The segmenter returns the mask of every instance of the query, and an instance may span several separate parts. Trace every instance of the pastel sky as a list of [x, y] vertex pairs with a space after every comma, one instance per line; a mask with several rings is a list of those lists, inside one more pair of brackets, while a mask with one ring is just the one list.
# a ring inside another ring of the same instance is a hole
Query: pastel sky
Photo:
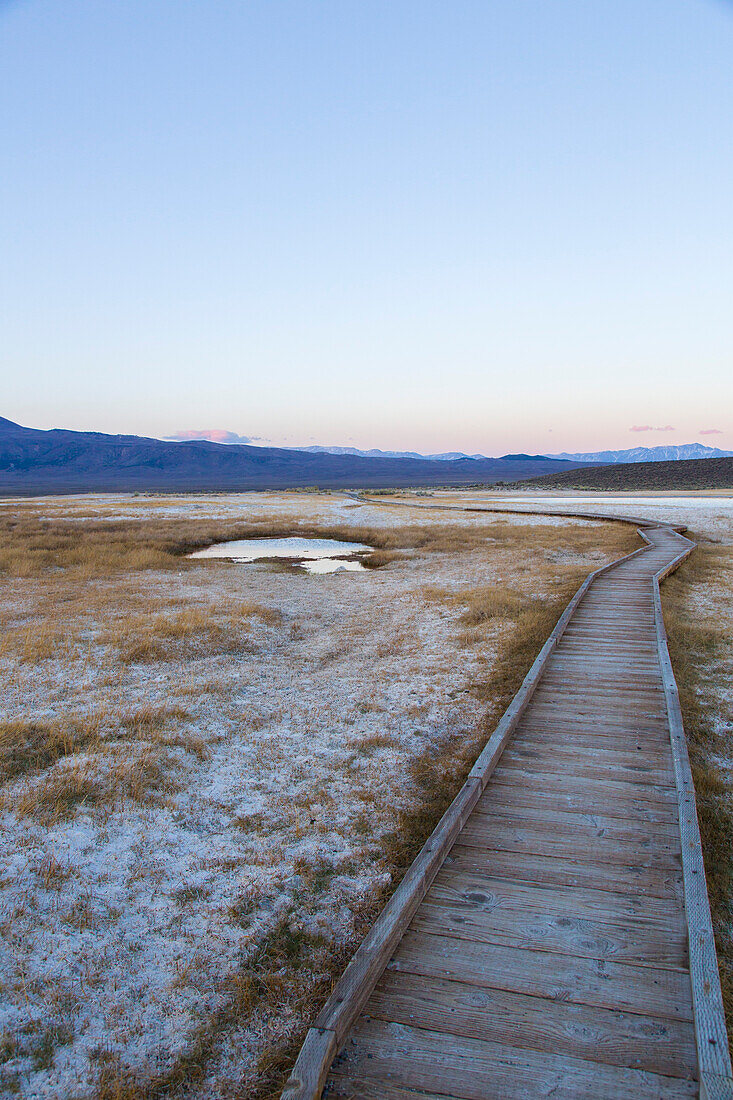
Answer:
[[425, 451], [542, 452], [696, 441], [733, 449], [733, 4], [717, 0], [108, 0], [0, 0], [0, 115], [2, 122], [0, 233], [2, 415], [26, 424], [158, 435], [212, 429], [291, 444], [324, 443]]

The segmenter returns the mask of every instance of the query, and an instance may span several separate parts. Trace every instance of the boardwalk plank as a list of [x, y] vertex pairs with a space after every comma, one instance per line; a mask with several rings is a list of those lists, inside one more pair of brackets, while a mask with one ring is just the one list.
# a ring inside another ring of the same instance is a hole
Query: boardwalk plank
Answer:
[[417, 931], [486, 943], [548, 951], [589, 958], [604, 959], [654, 967], [684, 968], [687, 964], [687, 940], [685, 927], [679, 931], [665, 931], [644, 922], [600, 921], [544, 908], [539, 900], [530, 908], [519, 902], [494, 908], [486, 907], [480, 902], [459, 901], [452, 892], [436, 892], [424, 900], [413, 920], [412, 927]]
[[495, 820], [497, 827], [519, 829], [529, 826], [555, 834], [561, 833], [569, 837], [594, 837], [610, 841], [617, 840], [633, 842], [660, 842], [670, 846], [675, 853], [680, 851], [679, 829], [677, 823], [657, 824], [631, 816], [620, 818], [592, 812], [580, 813], [569, 813], [556, 808], [539, 808], [526, 804], [520, 808], [516, 799], [495, 798], [492, 793], [483, 797], [473, 813], [477, 821], [485, 819]]
[[584, 778], [638, 785], [645, 791], [651, 791], [656, 795], [660, 789], [665, 788], [671, 797], [675, 797], [675, 789], [672, 782], [667, 781], [667, 773], [657, 770], [645, 773], [634, 769], [599, 763], [575, 763], [564, 758], [539, 760], [531, 762], [522, 760], [514, 756], [503, 763], [502, 770], [508, 774], [516, 773], [538, 778], [571, 775], [571, 778]]
[[680, 1022], [557, 1001], [550, 1003], [544, 998], [391, 970], [384, 974], [369, 1004], [370, 1017], [411, 1025], [419, 1018], [420, 1026], [435, 1031], [555, 1053], [559, 1049], [567, 1050], [572, 1056], [684, 1078], [694, 1077], [696, 1066], [694, 1031], [691, 1022]]
[[559, 915], [565, 917], [569, 912], [580, 918], [613, 923], [630, 921], [647, 923], [662, 931], [676, 932], [685, 925], [676, 899], [649, 899], [629, 894], [609, 892], [602, 888], [602, 876], [596, 887], [562, 887], [494, 878], [486, 874], [468, 872], [452, 865], [443, 864], [425, 900], [455, 898], [456, 907], [462, 908], [468, 901], [495, 912], [508, 906]]
[[614, 820], [647, 823], [657, 831], [671, 830], [669, 835], [677, 837], [679, 832], [676, 812], [670, 807], [647, 802], [640, 799], [615, 797], [604, 801], [600, 813], [598, 800], [585, 792], [559, 792], [553, 789], [539, 788], [527, 789], [525, 785], [521, 785], [522, 810], [516, 810], [520, 793], [519, 784], [502, 775], [493, 779], [487, 787], [481, 803], [487, 812], [502, 813], [504, 809], [522, 814], [525, 820], [532, 820], [535, 812], [564, 813], [578, 813], [582, 815], [591, 815], [597, 820], [609, 823]]
[[480, 942], [421, 932], [411, 928], [405, 935], [388, 969], [466, 982], [485, 987], [542, 997], [554, 1002], [582, 1004], [662, 1018], [692, 1021], [692, 1008], [689, 992], [689, 975], [683, 970], [635, 966], [631, 964], [546, 951], [495, 945], [489, 949]]
[[626, 893], [638, 892], [641, 897], [672, 898], [682, 902], [682, 866], [668, 868], [651, 868], [639, 862], [634, 865], [602, 863], [592, 858], [559, 859], [534, 852], [523, 854], [471, 847], [457, 842], [444, 865], [471, 872], [486, 873], [492, 876], [521, 881], [533, 881], [537, 883], [595, 888], [601, 883], [606, 891]]
[[595, 799], [595, 805], [607, 812], [610, 805], [616, 801], [637, 800], [658, 807], [670, 807], [676, 812], [676, 791], [666, 787], [614, 781], [593, 777], [574, 775], [567, 770], [556, 773], [545, 773], [540, 770], [514, 769], [510, 772], [503, 768], [495, 773], [490, 783], [512, 783], [520, 790], [553, 790], [559, 794], [568, 793]]
[[356, 1091], [348, 1091], [361, 1076], [380, 1077], [390, 1084], [441, 1093], [464, 1100], [484, 1100], [501, 1096], [503, 1100], [551, 1097], [555, 1100], [614, 1100], [632, 1096], [641, 1100], [678, 1100], [696, 1096], [697, 1083], [628, 1068], [574, 1058], [564, 1052], [558, 1055], [456, 1036], [446, 1036], [429, 1030], [375, 1020], [361, 1022], [358, 1043], [348, 1043], [334, 1063], [333, 1081], [342, 1080], [333, 1096], [363, 1096], [356, 1084]]
[[641, 841], [616, 841], [604, 843], [602, 838], [548, 832], [529, 823], [519, 828], [506, 829], [498, 818], [473, 815], [461, 832], [461, 843], [465, 846], [527, 854], [539, 854], [567, 859], [588, 859], [601, 863], [621, 864], [625, 866], [641, 863], [649, 867], [676, 869], [680, 867], [679, 844], [673, 845], [666, 839], [656, 843], [650, 836]]

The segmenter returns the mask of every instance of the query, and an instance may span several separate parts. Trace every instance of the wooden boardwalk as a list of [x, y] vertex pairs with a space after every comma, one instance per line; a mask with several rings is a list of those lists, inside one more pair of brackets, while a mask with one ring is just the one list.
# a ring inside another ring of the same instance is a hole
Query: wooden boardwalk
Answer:
[[[709, 917], [693, 797], [685, 786], [687, 753], [671, 733], [670, 675], [661, 659], [653, 577], [679, 556], [685, 540], [667, 527], [645, 532], [651, 546], [599, 575], [568, 615], [517, 713], [505, 717], [508, 732], [471, 774], [478, 786], [461, 803], [422, 851], [397, 900], [350, 966], [307, 1040], [284, 1097], [380, 1100], [478, 1100], [544, 1097], [673, 1100], [684, 1097], [732, 1097], [714, 950], [710, 964]], [[680, 809], [693, 830], [683, 859]], [[703, 892], [699, 939], [694, 891]]]

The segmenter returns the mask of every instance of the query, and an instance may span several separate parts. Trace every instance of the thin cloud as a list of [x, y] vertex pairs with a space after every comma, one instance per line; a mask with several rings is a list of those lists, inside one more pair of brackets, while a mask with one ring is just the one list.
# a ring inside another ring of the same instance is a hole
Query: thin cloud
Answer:
[[262, 437], [248, 437], [229, 431], [221, 429], [214, 429], [198, 430], [188, 429], [167, 437], [172, 441], [207, 441], [223, 444], [246, 445], [257, 441], [262, 442]]
[[652, 431], [657, 432], [667, 432], [676, 430], [674, 426], [670, 425], [660, 426], [655, 427], [650, 425], [635, 425], [630, 427], [630, 432], [648, 432]]
[[701, 429], [699, 433], [701, 435], [711, 435], [724, 434], [723, 430], [716, 428], [710, 428], [706, 429]]

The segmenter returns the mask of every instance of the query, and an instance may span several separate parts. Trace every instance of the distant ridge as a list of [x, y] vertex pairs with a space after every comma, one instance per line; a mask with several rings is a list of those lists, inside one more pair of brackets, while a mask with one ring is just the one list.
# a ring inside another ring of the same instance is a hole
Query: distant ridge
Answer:
[[[638, 447], [621, 450], [607, 450], [594, 452], [576, 453], [565, 452], [558, 454], [543, 455], [513, 454], [500, 456], [505, 459], [533, 459], [546, 458], [577, 463], [609, 464], [623, 462], [671, 461], [733, 456], [733, 452], [697, 443], [650, 447]], [[311, 445], [297, 449], [307, 453], [349, 455], [367, 457], [409, 458], [434, 461], [453, 461], [463, 459], [485, 460], [491, 457], [483, 454], [468, 454], [461, 452], [447, 452], [427, 455], [412, 451], [385, 451], [377, 449], [365, 450], [349, 447]]]
[[362, 450], [352, 447], [311, 445], [310, 446], [294, 448], [305, 453], [318, 454], [350, 455], [361, 457], [408, 458], [433, 461], [453, 461], [464, 459], [484, 460], [492, 457], [481, 454], [468, 454], [461, 452], [448, 452], [433, 454], [424, 454], [412, 451], [388, 451], [377, 449]]
[[549, 455], [546, 457], [569, 461], [607, 464], [691, 460], [709, 458], [732, 457], [733, 452], [727, 451], [697, 443], [690, 444], [632, 448], [624, 450], [611, 450], [571, 454], [567, 453]]
[[539, 457], [432, 460], [423, 458], [367, 457], [349, 454], [311, 453], [290, 449], [198, 441], [171, 442], [130, 435], [111, 435], [55, 429], [46, 431], [24, 427], [0, 417], [0, 493], [22, 495], [99, 491], [233, 491], [319, 486], [324, 488], [426, 486], [456, 486], [511, 481], [572, 467], [578, 464]]
[[[733, 453], [698, 443], [651, 447], [639, 447], [622, 450], [607, 450], [594, 452], [553, 454], [549, 455], [511, 454], [501, 456], [502, 459], [521, 460], [550, 459], [578, 464], [607, 464], [622, 462], [669, 461], [716, 457], [730, 457]], [[494, 457], [480, 453], [448, 452], [425, 454], [413, 451], [399, 451], [374, 449], [360, 449], [348, 446], [309, 445], [290, 449], [304, 453], [375, 458], [409, 458], [422, 461], [449, 462], [467, 459], [486, 461], [496, 461]], [[233, 432], [218, 431], [210, 433], [190, 433], [193, 437], [227, 445], [248, 444], [252, 441]], [[182, 433], [168, 440], [183, 441], [189, 433]]]

